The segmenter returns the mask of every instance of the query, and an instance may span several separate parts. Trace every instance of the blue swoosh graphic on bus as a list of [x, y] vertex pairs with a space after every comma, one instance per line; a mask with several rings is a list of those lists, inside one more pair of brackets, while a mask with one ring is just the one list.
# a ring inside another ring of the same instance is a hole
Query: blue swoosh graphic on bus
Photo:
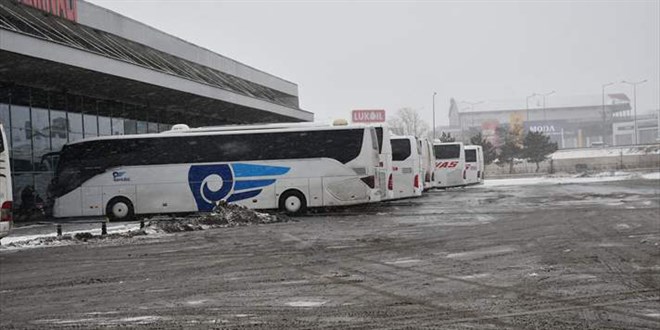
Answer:
[[236, 193], [231, 195], [227, 200], [227, 202], [231, 202], [238, 201], [245, 199], [246, 199], [257, 196], [263, 190], [259, 189], [258, 190], [254, 190], [250, 191]]
[[235, 191], [240, 190], [244, 190], [252, 188], [258, 188], [268, 186], [272, 184], [277, 180], [274, 179], [270, 179], [266, 180], [246, 180], [236, 181], [234, 184], [234, 189]]
[[263, 178], [251, 180], [242, 180], [234, 181], [234, 178], [240, 178], [277, 176], [289, 173], [290, 167], [257, 165], [237, 163], [235, 164], [193, 165], [189, 168], [188, 179], [189, 185], [199, 211], [206, 212], [212, 211], [215, 203], [221, 200], [225, 200], [228, 202], [234, 202], [257, 196], [262, 192], [262, 189], [253, 189], [266, 187], [275, 183], [277, 179]]
[[237, 163], [232, 165], [233, 170], [235, 178], [246, 177], [261, 176], [282, 175], [287, 173], [291, 169], [288, 167], [274, 166], [258, 165]]

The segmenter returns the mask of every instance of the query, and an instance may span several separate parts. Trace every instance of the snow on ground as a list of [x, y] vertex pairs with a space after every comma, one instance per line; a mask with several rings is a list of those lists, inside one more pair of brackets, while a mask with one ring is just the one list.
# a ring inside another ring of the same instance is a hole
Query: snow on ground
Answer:
[[606, 182], [627, 180], [639, 178], [651, 180], [655, 180], [660, 179], [660, 172], [655, 172], [643, 174], [635, 172], [604, 172], [586, 176], [582, 175], [564, 176], [531, 177], [527, 178], [488, 179], [485, 180], [483, 186], [488, 187], [504, 186], [523, 185], [550, 184], [568, 184], [583, 183]]
[[559, 150], [551, 155], [551, 159], [555, 160], [562, 159], [577, 159], [584, 158], [607, 157], [614, 157], [635, 155], [656, 154], [660, 154], [660, 146], [656, 145], [651, 145], [649, 146], [619, 147], [597, 148], [585, 148], [577, 149]]
[[660, 172], [652, 172], [654, 173], [649, 173], [643, 174], [640, 176], [644, 179], [653, 180], [660, 180]]
[[[29, 241], [41, 238], [52, 237], [57, 237], [56, 226], [52, 225], [52, 233], [43, 234], [22, 235], [19, 233], [13, 232], [8, 236], [1, 239], [0, 242], [4, 245], [19, 242]], [[131, 223], [129, 224], [123, 224], [115, 226], [109, 225], [107, 227], [108, 234], [118, 234], [140, 229], [139, 223]], [[90, 233], [96, 236], [101, 235], [101, 226], [99, 222], [96, 229], [88, 229], [71, 231], [67, 231], [62, 234], [64, 234], [73, 236], [79, 233]], [[66, 224], [62, 226], [66, 230]]]

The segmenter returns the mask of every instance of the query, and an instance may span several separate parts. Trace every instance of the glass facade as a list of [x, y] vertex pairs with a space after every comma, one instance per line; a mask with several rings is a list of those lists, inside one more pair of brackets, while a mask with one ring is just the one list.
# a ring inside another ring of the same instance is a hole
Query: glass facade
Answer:
[[[17, 86], [8, 87], [0, 85], [0, 122], [4, 125], [10, 147], [10, 161], [12, 169], [14, 204], [20, 218], [21, 211], [47, 200], [48, 185], [53, 176], [56, 164], [57, 154], [66, 143], [92, 137], [141, 133], [153, 133], [168, 130], [172, 125], [141, 120], [148, 118], [149, 108], [137, 108], [120, 103], [94, 99], [89, 97], [44, 91], [39, 89]], [[121, 110], [130, 107], [139, 111], [126, 112]], [[128, 114], [142, 118], [122, 118]]]

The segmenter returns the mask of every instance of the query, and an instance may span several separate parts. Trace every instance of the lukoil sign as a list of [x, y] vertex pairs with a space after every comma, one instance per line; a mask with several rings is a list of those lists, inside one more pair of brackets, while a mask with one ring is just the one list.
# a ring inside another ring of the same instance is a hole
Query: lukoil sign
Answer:
[[381, 109], [373, 109], [369, 110], [352, 110], [352, 123], [372, 123], [385, 122], [386, 118], [385, 114], [385, 110]]

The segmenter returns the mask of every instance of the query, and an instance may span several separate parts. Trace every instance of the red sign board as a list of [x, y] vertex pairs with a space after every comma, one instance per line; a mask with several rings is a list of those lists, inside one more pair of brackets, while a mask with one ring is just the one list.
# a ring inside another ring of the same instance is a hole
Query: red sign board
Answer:
[[372, 123], [385, 122], [385, 110], [380, 109], [376, 110], [352, 110], [352, 123]]
[[19, 2], [23, 4], [63, 18], [73, 21], [77, 21], [77, 0], [19, 0]]

